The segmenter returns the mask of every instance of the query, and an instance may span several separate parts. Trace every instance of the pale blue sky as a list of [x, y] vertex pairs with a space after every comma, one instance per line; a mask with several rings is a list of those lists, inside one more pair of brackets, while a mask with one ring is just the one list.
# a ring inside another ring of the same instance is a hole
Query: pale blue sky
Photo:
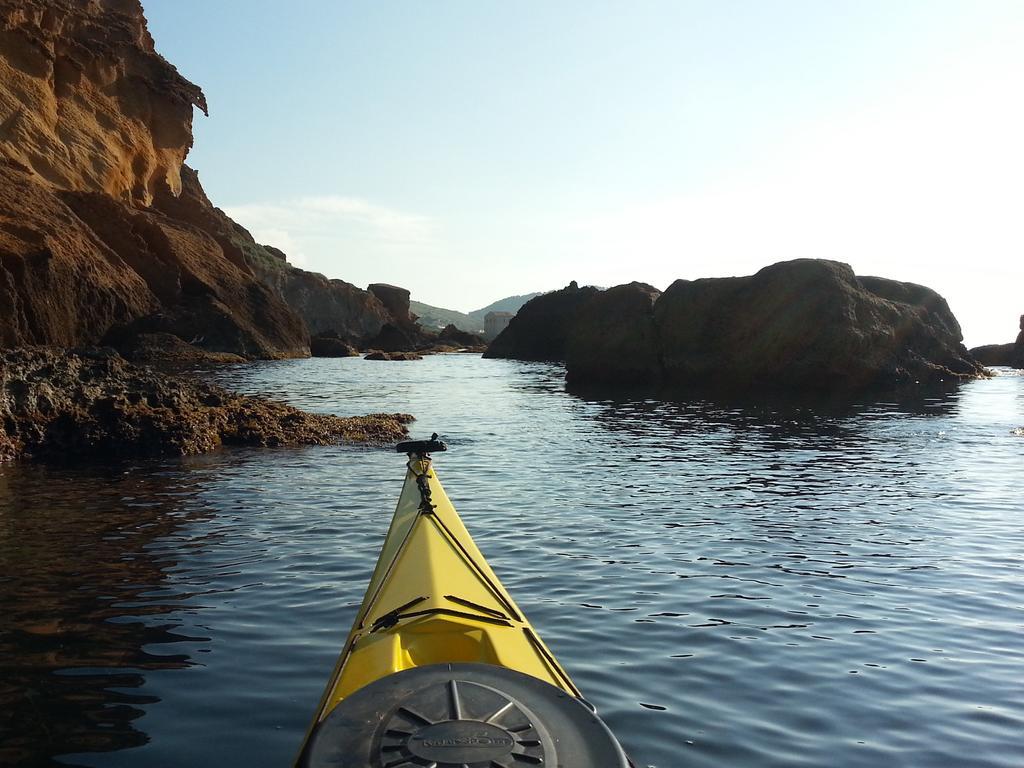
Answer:
[[749, 273], [784, 257], [815, 256], [846, 260], [858, 271], [928, 284], [949, 298], [970, 344], [1012, 340], [1024, 299], [1024, 148], [1024, 2], [981, 0], [619, 2], [329, 2], [325, 0], [143, 0], [158, 50], [207, 93], [212, 115], [196, 117], [196, 145], [190, 157], [213, 201], [301, 266], [362, 285], [378, 280], [407, 286], [422, 301], [465, 311], [507, 295], [560, 287], [572, 280], [605, 286], [636, 279], [664, 288], [675, 278]]

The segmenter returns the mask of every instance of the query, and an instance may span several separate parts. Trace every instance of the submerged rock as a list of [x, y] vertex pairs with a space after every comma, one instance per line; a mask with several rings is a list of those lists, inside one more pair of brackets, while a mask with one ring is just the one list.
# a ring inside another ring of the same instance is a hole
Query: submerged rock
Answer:
[[405, 438], [412, 417], [404, 414], [379, 414], [346, 418], [304, 412], [280, 402], [236, 394], [219, 387], [133, 365], [108, 348], [65, 351], [53, 348], [29, 348], [0, 352], [0, 460], [23, 456], [42, 460], [199, 454], [226, 445], [273, 446], [308, 444], [322, 445], [345, 441], [387, 444]]
[[366, 355], [364, 359], [372, 361], [414, 361], [423, 359], [422, 355], [413, 352], [397, 351], [392, 352], [384, 351], [372, 351]]

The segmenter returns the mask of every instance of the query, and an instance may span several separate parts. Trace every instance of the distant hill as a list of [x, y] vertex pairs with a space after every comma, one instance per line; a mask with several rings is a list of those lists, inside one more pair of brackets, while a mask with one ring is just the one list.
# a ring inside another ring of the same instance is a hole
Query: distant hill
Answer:
[[484, 333], [484, 319], [487, 313], [493, 311], [498, 311], [516, 313], [528, 301], [541, 293], [537, 292], [524, 295], [507, 297], [494, 302], [487, 306], [467, 314], [453, 310], [437, 307], [416, 301], [410, 301], [410, 311], [417, 316], [421, 326], [428, 329], [435, 328], [440, 329], [449, 324], [453, 324], [461, 330], [479, 334]]
[[484, 319], [487, 313], [494, 311], [516, 313], [527, 302], [533, 298], [542, 294], [542, 292], [529, 293], [531, 294], [512, 296], [501, 299], [483, 308], [469, 312], [469, 316], [478, 319], [482, 327]]
[[457, 311], [437, 307], [416, 301], [410, 301], [410, 311], [419, 318], [418, 322], [423, 327], [429, 329], [433, 328], [441, 329], [449, 324], [453, 324], [461, 330], [479, 334], [483, 334], [484, 324], [482, 317], [478, 319]]

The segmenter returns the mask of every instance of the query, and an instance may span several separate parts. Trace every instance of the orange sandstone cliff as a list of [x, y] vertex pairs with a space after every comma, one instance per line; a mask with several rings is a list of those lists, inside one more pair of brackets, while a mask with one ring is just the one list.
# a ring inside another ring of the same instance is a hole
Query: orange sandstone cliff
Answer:
[[304, 300], [320, 309], [338, 306], [339, 316], [320, 317], [316, 326], [361, 336], [372, 336], [388, 320], [388, 313], [375, 297], [350, 285], [294, 269], [209, 202], [195, 172], [183, 164], [192, 143], [193, 107], [206, 111], [204, 94], [155, 51], [139, 0], [0, 0], [0, 347], [41, 344], [68, 346], [118, 342], [142, 334], [169, 333], [206, 350], [255, 357], [306, 356], [310, 350], [305, 305], [289, 306], [284, 287], [309, 285]]

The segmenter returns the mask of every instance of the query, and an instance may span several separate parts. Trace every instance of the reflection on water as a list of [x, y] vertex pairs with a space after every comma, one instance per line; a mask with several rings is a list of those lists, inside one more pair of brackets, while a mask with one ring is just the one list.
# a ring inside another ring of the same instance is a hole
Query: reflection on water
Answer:
[[0, 741], [0, 764], [44, 764], [47, 757], [72, 752], [105, 752], [144, 744], [147, 738], [133, 724], [158, 697], [141, 692], [147, 670], [182, 668], [192, 663], [187, 654], [164, 648], [168, 644], [207, 639], [180, 635], [176, 621], [166, 619], [190, 593], [164, 593], [166, 571], [177, 564], [178, 552], [158, 544], [173, 539], [184, 523], [202, 518], [196, 509], [184, 513], [180, 502], [191, 494], [181, 475], [172, 479], [154, 465], [116, 470], [53, 470], [28, 466], [0, 473], [0, 613], [4, 618], [0, 637], [0, 710], [5, 713]]
[[[453, 448], [437, 460], [442, 481], [492, 564], [544, 637], [641, 766], [1019, 766], [1024, 749], [1024, 703], [1019, 682], [1024, 656], [1024, 536], [1020, 522], [1024, 442], [1009, 431], [1024, 424], [1024, 378], [1008, 376], [894, 402], [733, 404], [569, 395], [559, 367], [449, 355], [400, 366], [353, 360], [286, 361], [219, 370], [213, 376], [242, 390], [273, 393], [305, 408], [348, 414], [391, 409], [418, 414], [417, 433], [442, 432]], [[288, 765], [363, 593], [402, 480], [402, 459], [385, 451], [338, 447], [275, 451], [233, 451], [189, 461], [142, 464], [115, 470], [0, 468], [0, 712], [0, 764], [153, 766]]]

